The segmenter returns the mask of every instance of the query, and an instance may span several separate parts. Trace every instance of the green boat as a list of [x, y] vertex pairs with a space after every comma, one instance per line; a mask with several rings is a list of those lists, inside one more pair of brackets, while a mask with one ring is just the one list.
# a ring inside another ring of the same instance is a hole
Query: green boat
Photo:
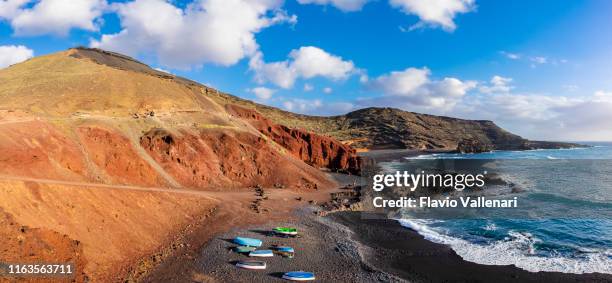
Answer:
[[294, 236], [298, 234], [298, 232], [296, 228], [284, 227], [277, 227], [272, 230], [275, 232], [275, 233], [283, 235], [287, 235]]
[[256, 247], [243, 246], [239, 246], [234, 248], [234, 251], [238, 253], [249, 253], [256, 250]]

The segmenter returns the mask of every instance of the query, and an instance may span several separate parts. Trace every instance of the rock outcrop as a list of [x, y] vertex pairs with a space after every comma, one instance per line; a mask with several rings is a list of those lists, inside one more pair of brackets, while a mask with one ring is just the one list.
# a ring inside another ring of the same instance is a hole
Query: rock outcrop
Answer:
[[245, 108], [228, 103], [227, 107], [230, 112], [239, 117], [246, 120], [260, 132], [289, 151], [292, 155], [317, 168], [328, 168], [334, 171], [350, 173], [359, 175], [361, 173], [362, 159], [358, 156], [353, 148], [334, 139], [303, 130], [299, 129], [294, 129], [274, 123], [254, 110]]
[[485, 144], [478, 140], [476, 140], [464, 139], [459, 142], [456, 150], [454, 150], [458, 153], [476, 153], [489, 152], [493, 150], [494, 146], [489, 144]]

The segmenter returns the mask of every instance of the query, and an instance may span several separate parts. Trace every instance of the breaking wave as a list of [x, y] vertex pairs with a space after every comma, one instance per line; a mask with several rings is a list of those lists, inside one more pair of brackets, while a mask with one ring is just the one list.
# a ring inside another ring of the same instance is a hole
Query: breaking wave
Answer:
[[399, 219], [400, 224], [415, 231], [430, 241], [450, 246], [457, 254], [467, 261], [488, 265], [514, 265], [522, 269], [532, 272], [544, 271], [583, 274], [584, 273], [603, 273], [612, 274], [612, 249], [603, 250], [599, 249], [583, 250], [583, 255], [570, 257], [560, 255], [546, 256], [536, 255], [534, 245], [541, 241], [530, 233], [510, 231], [504, 239], [485, 244], [478, 244], [443, 234], [428, 226], [435, 221], [429, 220]]

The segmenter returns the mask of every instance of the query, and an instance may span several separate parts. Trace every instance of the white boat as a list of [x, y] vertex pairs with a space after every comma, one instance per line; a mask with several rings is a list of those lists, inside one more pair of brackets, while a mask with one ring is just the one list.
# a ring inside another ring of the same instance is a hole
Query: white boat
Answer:
[[250, 258], [251, 257], [273, 257], [273, 251], [271, 250], [256, 250], [249, 253]]
[[258, 270], [262, 270], [266, 269], [266, 263], [262, 261], [238, 261], [236, 264], [237, 267], [247, 269]]

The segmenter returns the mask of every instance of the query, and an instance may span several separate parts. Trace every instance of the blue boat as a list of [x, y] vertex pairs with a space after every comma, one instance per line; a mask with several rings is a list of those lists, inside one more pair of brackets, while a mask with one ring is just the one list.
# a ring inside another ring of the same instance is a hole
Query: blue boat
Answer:
[[295, 271], [293, 272], [288, 272], [283, 275], [282, 278], [287, 280], [294, 281], [310, 281], [315, 280], [315, 276], [314, 273], [301, 271]]
[[258, 239], [241, 237], [237, 237], [232, 241], [237, 244], [241, 246], [259, 247], [262, 245], [262, 241]]
[[273, 257], [273, 251], [271, 250], [256, 250], [249, 253], [249, 257]]
[[285, 246], [281, 246], [276, 248], [276, 251], [281, 252], [289, 253], [293, 253], [295, 252], [293, 248], [291, 247]]

